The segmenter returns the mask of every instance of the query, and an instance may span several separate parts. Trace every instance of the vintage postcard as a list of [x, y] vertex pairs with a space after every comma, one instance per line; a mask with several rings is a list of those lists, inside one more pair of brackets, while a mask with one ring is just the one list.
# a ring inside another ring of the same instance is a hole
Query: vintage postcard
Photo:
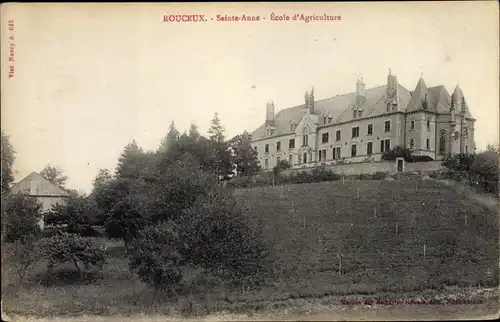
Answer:
[[7, 321], [342, 320], [405, 320], [494, 319], [499, 317], [499, 10], [498, 1], [435, 1], [431, 2], [238, 3], [5, 3], [1, 5], [1, 75], [2, 319]]

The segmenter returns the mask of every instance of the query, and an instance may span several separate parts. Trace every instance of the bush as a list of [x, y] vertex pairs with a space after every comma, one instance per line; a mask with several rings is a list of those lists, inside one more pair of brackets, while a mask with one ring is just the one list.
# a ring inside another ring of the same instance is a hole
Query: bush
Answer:
[[129, 261], [130, 270], [136, 273], [143, 282], [152, 287], [157, 291], [163, 288], [169, 291], [173, 291], [174, 287], [182, 278], [182, 272], [181, 267], [185, 262], [179, 250], [181, 243], [177, 232], [174, 225], [170, 223], [166, 223], [155, 226], [150, 226], [139, 232], [133, 242], [134, 251]]
[[73, 264], [81, 277], [83, 273], [80, 264], [83, 264], [86, 269], [90, 268], [92, 266], [102, 269], [105, 262], [104, 251], [101, 247], [99, 247], [91, 237], [81, 237], [77, 235], [64, 232], [60, 232], [52, 237], [45, 239], [42, 247], [44, 256], [48, 263], [49, 270], [53, 268], [55, 265], [69, 262]]
[[42, 258], [41, 251], [36, 239], [32, 236], [28, 236], [20, 239], [15, 240], [12, 244], [6, 245], [6, 253], [8, 253], [8, 260], [9, 264], [15, 271], [19, 278], [19, 284], [22, 285], [24, 278], [34, 267]]
[[273, 172], [276, 177], [282, 170], [291, 168], [291, 164], [286, 160], [282, 160], [273, 168]]
[[24, 240], [27, 238], [37, 238], [40, 234], [40, 229], [39, 222], [42, 218], [41, 211], [41, 205], [36, 199], [18, 194], [13, 195], [2, 197], [2, 228], [5, 242], [11, 243], [20, 240]]
[[46, 223], [58, 226], [65, 225], [66, 227], [65, 231], [87, 237], [95, 236], [99, 235], [93, 227], [98, 222], [98, 212], [97, 207], [92, 200], [85, 196], [72, 196], [67, 198], [63, 204], [58, 204], [53, 207], [52, 210], [46, 218]]
[[395, 161], [396, 159], [397, 158], [402, 157], [407, 162], [412, 162], [412, 156], [411, 151], [410, 149], [403, 146], [396, 146], [395, 148], [389, 151], [385, 151], [382, 155], [382, 160], [391, 161]]
[[265, 244], [261, 239], [260, 228], [247, 218], [231, 195], [219, 190], [213, 190], [209, 195], [199, 197], [193, 205], [185, 211], [177, 224], [180, 230], [180, 239], [184, 244], [181, 250], [189, 265], [206, 268], [215, 273], [220, 273], [233, 281], [258, 282], [266, 271], [266, 264], [267, 252]]
[[433, 161], [434, 159], [426, 155], [413, 155], [411, 158], [411, 162], [426, 162]]
[[389, 175], [388, 173], [380, 171], [378, 171], [373, 174], [373, 180], [382, 180], [388, 177]]

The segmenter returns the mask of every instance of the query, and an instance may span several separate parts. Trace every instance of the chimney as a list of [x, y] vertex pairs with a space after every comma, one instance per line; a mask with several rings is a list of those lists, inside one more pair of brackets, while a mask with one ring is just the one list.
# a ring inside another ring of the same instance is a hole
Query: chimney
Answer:
[[308, 99], [309, 104], [309, 108], [310, 114], [314, 114], [315, 110], [314, 109], [314, 87], [313, 87], [309, 96], [309, 101]]
[[397, 77], [394, 74], [393, 76], [390, 68], [389, 70], [389, 74], [387, 78], [387, 104], [391, 104], [391, 110], [399, 110], [399, 97]]
[[359, 106], [364, 100], [366, 96], [366, 87], [363, 81], [363, 78], [358, 79], [358, 80], [356, 84], [356, 105]]
[[274, 102], [272, 101], [268, 101], [266, 104], [266, 122], [265, 120], [266, 126], [269, 125], [274, 126], [275, 121]]

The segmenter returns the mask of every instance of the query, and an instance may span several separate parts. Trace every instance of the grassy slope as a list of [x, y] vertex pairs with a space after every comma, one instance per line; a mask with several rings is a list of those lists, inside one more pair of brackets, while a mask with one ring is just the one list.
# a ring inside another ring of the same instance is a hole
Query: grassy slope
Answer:
[[[265, 237], [273, 246], [273, 256], [278, 270], [283, 273], [283, 282], [289, 290], [292, 285], [297, 294], [339, 293], [393, 291], [408, 291], [429, 287], [439, 287], [444, 284], [453, 285], [490, 285], [498, 283], [498, 218], [494, 212], [474, 201], [465, 198], [453, 190], [434, 181], [345, 181], [287, 186], [282, 190], [281, 186], [237, 191], [237, 196], [250, 213], [259, 218], [265, 228]], [[339, 273], [340, 253], [342, 258], [342, 274]], [[359, 188], [359, 201], [356, 195]]]
[[[377, 294], [385, 298], [403, 298], [412, 292], [429, 292], [422, 289], [439, 288], [444, 284], [455, 285], [497, 285], [498, 268], [498, 217], [494, 212], [433, 181], [346, 181], [344, 186], [341, 182], [285, 186], [282, 197], [281, 187], [258, 188], [236, 191], [236, 196], [252, 216], [263, 224], [265, 237], [271, 248], [275, 272], [279, 275], [268, 287], [244, 293], [206, 285], [192, 285], [191, 290], [202, 295], [190, 295], [197, 311], [239, 310], [274, 307], [272, 303], [311, 296], [335, 296], [333, 303], [340, 304], [336, 295], [357, 294]], [[45, 280], [44, 285], [38, 284], [45, 268], [40, 266], [17, 294], [4, 297], [4, 307], [13, 314], [59, 315], [94, 314], [172, 312], [184, 306], [183, 302], [165, 303], [157, 308], [151, 307], [151, 293], [128, 269], [123, 249], [110, 247], [110, 261], [97, 280], [91, 283], [74, 283]], [[342, 274], [339, 274], [339, 253], [342, 253]], [[426, 258], [423, 258], [423, 244], [426, 244]], [[360, 199], [355, 199], [359, 187]], [[3, 266], [1, 275], [8, 270]], [[432, 296], [440, 292], [432, 291]]]

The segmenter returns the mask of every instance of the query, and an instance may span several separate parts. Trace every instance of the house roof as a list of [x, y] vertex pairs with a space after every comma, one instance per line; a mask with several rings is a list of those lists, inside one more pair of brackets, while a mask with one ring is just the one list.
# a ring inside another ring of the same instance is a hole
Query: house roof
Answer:
[[[27, 195], [40, 196], [54, 197], [69, 196], [69, 194], [66, 190], [59, 186], [51, 182], [38, 173], [37, 172], [33, 172], [27, 176], [12, 187], [11, 191], [15, 193], [20, 192]], [[31, 191], [31, 185], [32, 181], [38, 183], [36, 192]]]
[[[314, 102], [314, 111], [315, 119], [322, 116], [328, 116], [332, 117], [332, 124], [347, 122], [354, 119], [353, 108], [357, 107], [363, 111], [363, 118], [382, 115], [386, 113], [387, 84], [366, 90], [365, 95], [365, 99], [358, 105], [356, 105], [356, 92], [336, 96], [320, 100]], [[422, 103], [427, 99], [427, 110], [433, 112], [445, 114], [450, 112], [451, 96], [443, 85], [428, 87], [421, 76], [413, 92], [409, 91], [398, 83], [397, 88], [398, 93], [400, 110], [405, 112], [409, 112], [422, 110], [424, 106]], [[298, 124], [304, 115], [309, 112], [305, 104], [284, 109], [278, 112], [275, 117], [275, 121], [274, 136], [293, 133], [291, 126], [292, 121]], [[464, 96], [459, 86], [456, 86], [454, 93], [456, 105], [456, 113], [463, 114], [468, 118], [472, 118], [466, 102], [462, 107], [462, 99]], [[266, 136], [266, 124], [262, 124], [255, 131], [251, 133], [253, 140], [260, 139]]]
[[[356, 106], [356, 92], [354, 92], [319, 100], [314, 102], [314, 114], [316, 117], [327, 116], [331, 116], [333, 123], [347, 122], [353, 119], [352, 109]], [[386, 112], [386, 96], [387, 86], [384, 85], [365, 90], [365, 99], [359, 104], [358, 108], [363, 110], [363, 116], [367, 117], [379, 115]], [[275, 115], [275, 127], [274, 136], [293, 132], [290, 126], [293, 120], [297, 125], [304, 115], [309, 112], [305, 104], [281, 110]], [[400, 106], [406, 106], [410, 99], [410, 93], [403, 86], [398, 85], [400, 101]], [[263, 124], [252, 133], [252, 139], [258, 139], [265, 136], [266, 126], [267, 125]]]

